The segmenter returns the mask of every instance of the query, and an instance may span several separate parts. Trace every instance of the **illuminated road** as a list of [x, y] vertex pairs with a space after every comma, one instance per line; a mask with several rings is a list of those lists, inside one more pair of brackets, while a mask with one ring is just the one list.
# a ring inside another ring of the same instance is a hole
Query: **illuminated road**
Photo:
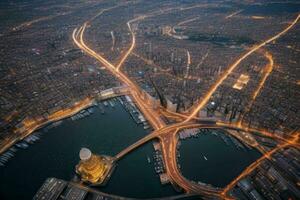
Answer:
[[243, 118], [246, 113], [249, 112], [258, 95], [261, 91], [264, 85], [266, 80], [273, 70], [274, 62], [272, 55], [270, 53], [266, 52], [265, 55], [269, 62], [266, 66], [264, 70], [264, 74], [257, 88], [253, 93], [251, 97], [250, 103], [246, 106], [244, 113], [242, 114], [238, 123], [239, 126], [243, 125], [242, 124]]
[[188, 23], [192, 22], [198, 19], [199, 19], [199, 15], [198, 17], [194, 17], [194, 18], [182, 21], [178, 23], [177, 22], [177, 26], [181, 26]]
[[78, 30], [76, 28], [73, 32], [73, 33], [72, 37], [77, 46], [87, 53], [88, 54], [95, 58], [101, 63], [114, 75], [122, 82], [126, 85], [131, 89], [131, 94], [135, 102], [144, 114], [145, 116], [149, 121], [152, 126], [156, 129], [160, 128], [164, 126], [164, 122], [157, 116], [156, 112], [154, 112], [152, 107], [149, 105], [145, 105], [144, 100], [140, 97], [142, 96], [142, 92], [137, 85], [130, 80], [124, 73], [119, 70], [117, 70], [115, 66], [100, 55], [88, 47], [85, 43], [83, 39], [83, 35], [87, 25], [87, 23], [83, 23], [85, 24]]
[[[33, 119], [29, 118], [26, 118], [26, 119], [22, 121], [23, 125], [24, 126], [19, 129], [15, 130], [15, 132], [19, 133], [19, 137], [11, 138], [10, 139], [6, 141], [6, 143], [1, 146], [0, 150], [0, 154], [7, 150], [9, 148], [14, 144], [17, 142], [22, 140], [32, 133], [36, 130], [52, 122], [58, 121], [65, 118], [69, 117], [79, 112], [84, 109], [93, 105], [95, 99], [104, 100], [115, 97], [120, 96], [128, 95], [129, 93], [128, 88], [124, 87], [115, 87], [107, 90], [102, 91], [98, 94], [96, 98], [86, 98], [80, 101], [76, 102], [70, 107], [62, 109], [50, 114], [47, 118], [43, 117], [37, 117]], [[108, 90], [113, 91], [111, 92], [107, 92]], [[7, 119], [8, 121], [10, 116], [9, 115]], [[12, 113], [14, 115], [18, 113]]]
[[53, 113], [48, 116], [48, 118], [41, 117], [32, 119], [28, 118], [24, 120], [23, 121], [23, 127], [14, 131], [18, 133], [18, 137], [10, 138], [1, 146], [0, 150], [0, 154], [4, 152], [14, 144], [17, 142], [22, 140], [32, 133], [36, 130], [51, 122], [57, 121], [67, 117], [71, 116], [84, 109], [92, 105], [93, 101], [91, 98], [87, 98], [75, 103], [74, 105], [69, 108], [63, 109]]
[[239, 13], [243, 12], [243, 9], [237, 11], [233, 13], [232, 13], [229, 15], [224, 18], [227, 19], [228, 19], [234, 16], [239, 14]]
[[[121, 71], [116, 69], [113, 65], [100, 55], [95, 52], [91, 49], [84, 43], [83, 36], [87, 23], [85, 23], [79, 30], [75, 29], [72, 36], [74, 41], [77, 46], [87, 53], [95, 58], [100, 62], [113, 74], [123, 82], [130, 87], [132, 96], [138, 106], [149, 121], [157, 130], [138, 141], [121, 152], [115, 156], [116, 161], [117, 160], [129, 153], [131, 151], [145, 143], [159, 136], [163, 138], [167, 136], [160, 136], [168, 132], [172, 132], [175, 134], [174, 130], [181, 128], [200, 126], [202, 126], [198, 124], [194, 125], [186, 125], [189, 123], [181, 124], [180, 123], [173, 125], [167, 126], [160, 120], [159, 115], [155, 111], [145, 104], [145, 102], [141, 99], [139, 94], [141, 93], [137, 86], [125, 75]], [[179, 172], [176, 164], [176, 169], [173, 163], [176, 163], [176, 157], [174, 157], [175, 160], [166, 161], [166, 168], [170, 169], [168, 173], [170, 177], [174, 177], [175, 180], [171, 179], [180, 185], [180, 187], [185, 188], [189, 192], [193, 192], [197, 190], [199, 194], [208, 194], [214, 196], [216, 191], [213, 187], [203, 185], [195, 187], [194, 183], [188, 181], [182, 182], [185, 180]], [[173, 141], [175, 137], [167, 141]], [[164, 145], [164, 142], [160, 142], [163, 144]]]
[[[247, 132], [253, 134], [258, 134], [264, 137], [271, 138], [277, 141], [285, 143], [292, 144], [300, 148], [300, 144], [296, 144], [289, 142], [295, 139], [296, 136], [297, 138], [297, 133], [295, 133], [295, 136], [291, 136], [290, 138], [285, 138], [283, 137], [267, 131], [267, 130], [255, 128], [250, 128], [246, 126], [244, 126], [238, 123], [230, 123], [221, 121], [217, 121], [209, 120], [209, 122], [214, 123], [215, 123], [221, 128], [228, 129], [232, 129], [240, 131]], [[181, 122], [188, 118], [188, 115], [179, 113], [171, 112], [161, 108], [160, 111], [161, 114], [168, 118], [175, 119]], [[203, 124], [207, 123], [207, 120], [202, 120], [198, 117], [194, 117], [191, 121], [196, 120], [198, 123]]]
[[[151, 133], [125, 149], [115, 156], [116, 161], [120, 159], [135, 149], [155, 138], [159, 139], [162, 149], [162, 153], [166, 170], [166, 172], [170, 178], [171, 183], [178, 185], [188, 193], [197, 194], [207, 197], [227, 198], [228, 191], [243, 177], [252, 172], [263, 160], [267, 159], [275, 152], [279, 149], [291, 145], [299, 145], [293, 140], [282, 140], [282, 138], [277, 138], [284, 142], [271, 151], [266, 153], [258, 160], [251, 165], [239, 176], [227, 186], [223, 189], [215, 188], [209, 185], [203, 184], [198, 184], [190, 181], [183, 177], [177, 166], [176, 155], [176, 148], [178, 139], [177, 132], [182, 129], [189, 128], [219, 128], [239, 130], [250, 132], [252, 131], [256, 132], [258, 131], [220, 122], [214, 124], [197, 123], [193, 122], [198, 113], [205, 105], [209, 100], [212, 95], [228, 76], [242, 61], [265, 45], [277, 39], [289, 30], [298, 22], [300, 15], [284, 30], [271, 38], [253, 47], [246, 53], [239, 58], [238, 58], [236, 62], [228, 68], [225, 72], [210, 89], [191, 113], [187, 116], [181, 114], [177, 114], [176, 117], [181, 117], [185, 116], [183, 121], [171, 125], [167, 125], [161, 120], [159, 112], [146, 103], [145, 99], [142, 98], [144, 91], [141, 90], [137, 84], [130, 80], [120, 69], [122, 65], [126, 60], [134, 48], [136, 42], [134, 32], [131, 27], [131, 23], [145, 18], [146, 14], [126, 22], [132, 37], [132, 42], [129, 49], [127, 51], [122, 57], [118, 65], [116, 66], [97, 53], [85, 44], [84, 39], [84, 32], [87, 26], [90, 21], [85, 22], [79, 29], [76, 28], [73, 32], [72, 37], [75, 44], [87, 54], [99, 61], [103, 65], [117, 78], [124, 84], [130, 88], [131, 95], [139, 108], [148, 120], [155, 130]], [[274, 135], [266, 132], [258, 132], [265, 136], [267, 135], [275, 139]], [[192, 7], [178, 9], [183, 10], [191, 9], [199, 6], [194, 6]], [[101, 11], [97, 16], [101, 15], [105, 11]], [[263, 81], [260, 87], [261, 88], [265, 82]], [[158, 14], [164, 14], [161, 10]], [[171, 8], [167, 11], [175, 9]], [[153, 14], [148, 16], [146, 17], [153, 16]]]
[[182, 175], [178, 168], [177, 161], [177, 145], [178, 139], [177, 135], [176, 135], [179, 129], [186, 128], [196, 128], [194, 127], [203, 128], [211, 128], [211, 126], [200, 125], [195, 124], [190, 126], [185, 126], [183, 125], [176, 128], [176, 131], [171, 131], [159, 137], [161, 145], [162, 153], [165, 162], [165, 166], [166, 172], [170, 178], [170, 180], [173, 185], [180, 186], [185, 192], [190, 193], [199, 194], [203, 196], [210, 197], [217, 197], [220, 195], [221, 189], [213, 187], [213, 186], [202, 183], [201, 184], [193, 182], [189, 180], [182, 176]]
[[255, 169], [264, 161], [267, 159], [270, 159], [273, 154], [279, 150], [284, 148], [288, 146], [288, 144], [282, 144], [270, 151], [264, 154], [264, 155], [249, 166], [236, 178], [230, 183], [226, 186], [221, 194], [221, 198], [222, 197], [225, 199], [230, 198], [227, 193], [236, 185], [238, 181], [239, 181], [243, 178], [249, 174]]
[[207, 91], [205, 95], [200, 102], [194, 109], [189, 116], [185, 121], [189, 121], [190, 120], [197, 115], [199, 111], [203, 108], [217, 89], [223, 82], [232, 72], [240, 63], [252, 54], [267, 44], [279, 38], [291, 29], [299, 21], [300, 17], [300, 15], [297, 16], [297, 17], [289, 26], [279, 33], [272, 37], [257, 45], [253, 46], [250, 50], [239, 58], [230, 66], [228, 68], [221, 76], [211, 88]]
[[12, 31], [18, 31], [22, 29], [27, 28], [31, 26], [36, 23], [44, 21], [53, 19], [57, 17], [70, 14], [72, 12], [64, 12], [62, 13], [61, 13], [53, 15], [42, 17], [29, 21], [23, 23], [17, 26], [12, 28]]
[[139, 20], [141, 20], [145, 18], [145, 16], [141, 16], [139, 17], [138, 17], [127, 22], [127, 25], [129, 30], [132, 37], [132, 42], [130, 47], [123, 57], [122, 57], [120, 61], [116, 67], [116, 69], [118, 72], [121, 66], [122, 66], [124, 62], [128, 57], [134, 48], [136, 43], [135, 35], [134, 32], [131, 27], [131, 23], [135, 22]]

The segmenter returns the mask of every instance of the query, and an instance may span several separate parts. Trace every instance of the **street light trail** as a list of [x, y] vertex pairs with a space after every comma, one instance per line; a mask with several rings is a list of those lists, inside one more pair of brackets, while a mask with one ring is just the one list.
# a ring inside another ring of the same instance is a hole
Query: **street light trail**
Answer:
[[253, 93], [251, 97], [250, 103], [246, 106], [245, 111], [246, 112], [242, 113], [240, 119], [237, 124], [240, 126], [242, 125], [242, 122], [245, 114], [249, 112], [252, 107], [252, 106], [255, 101], [257, 97], [264, 85], [266, 80], [273, 70], [274, 62], [273, 57], [270, 53], [266, 52], [265, 55], [269, 62], [264, 70], [264, 74], [257, 88]]
[[[142, 90], [122, 72], [119, 69], [132, 51], [135, 45], [135, 39], [132, 40], [131, 46], [116, 67], [110, 62], [90, 48], [84, 43], [83, 35], [87, 25], [87, 21], [79, 30], [75, 29], [72, 36], [75, 43], [78, 47], [91, 56], [95, 58], [106, 67], [109, 71], [130, 88], [132, 97], [141, 111], [153, 126], [155, 130], [140, 140], [125, 149], [115, 156], [116, 161], [121, 158], [136, 148], [149, 141], [155, 138], [159, 138], [162, 146], [162, 151], [167, 170], [166, 170], [172, 181], [176, 183], [181, 187], [187, 191], [185, 192], [192, 193], [201, 194], [208, 197], [219, 197], [226, 194], [228, 188], [229, 188], [237, 182], [234, 182], [223, 190], [221, 191], [216, 188], [207, 185], [197, 184], [189, 181], [182, 176], [178, 169], [176, 159], [177, 133], [180, 129], [196, 127], [203, 128], [240, 128], [242, 127], [231, 127], [225, 124], [203, 124], [199, 123], [193, 124], [189, 121], [196, 117], [197, 112], [202, 108], [216, 89], [227, 77], [241, 61], [260, 48], [270, 42], [278, 38], [296, 24], [299, 19], [300, 15], [298, 15], [297, 19], [288, 27], [283, 31], [275, 36], [257, 46], [254, 47], [233, 64], [214, 86], [206, 96], [206, 100], [200, 103], [191, 115], [187, 116], [185, 120], [179, 123], [168, 125], [164, 124], [159, 117], [158, 113], [146, 105], [145, 101], [141, 98]], [[244, 177], [259, 165], [260, 161], [271, 155], [269, 151], [260, 159], [244, 171], [239, 177]], [[131, 28], [130, 23], [134, 21], [146, 17], [142, 16], [143, 17], [136, 18], [131, 21], [127, 22], [129, 29], [132, 33], [132, 37], [135, 38], [133, 31]], [[297, 144], [293, 141], [289, 143], [284, 143], [284, 145]], [[278, 149], [276, 148], [274, 152]]]
[[229, 67], [217, 81], [209, 90], [200, 102], [196, 108], [192, 112], [184, 122], [190, 121], [193, 117], [195, 117], [198, 113], [206, 104], [209, 100], [213, 94], [217, 89], [234, 69], [244, 60], [248, 57], [253, 53], [260, 49], [260, 48], [273, 41], [279, 38], [291, 29], [295, 25], [296, 25], [300, 18], [300, 13], [289, 26], [282, 31], [276, 35], [257, 45], [251, 48], [250, 51], [249, 51], [240, 57], [234, 64]]
[[116, 69], [118, 72], [121, 66], [122, 66], [124, 62], [130, 54], [134, 48], [135, 46], [136, 41], [135, 36], [135, 34], [131, 27], [131, 23], [144, 18], [145, 17], [138, 17], [136, 18], [131, 20], [127, 22], [127, 25], [132, 37], [132, 42], [130, 47], [123, 57], [122, 58], [116, 67]]
[[[300, 144], [293, 142], [294, 138], [297, 137], [297, 133], [295, 134], [296, 136], [292, 137], [289, 139], [287, 139], [283, 137], [267, 131], [267, 130], [262, 129], [252, 128], [240, 125], [237, 123], [228, 123], [221, 121], [216, 121], [215, 124], [221, 128], [225, 128], [234, 129], [246, 132], [253, 133], [258, 133], [263, 136], [266, 137], [271, 138], [277, 141], [281, 141], [282, 142], [287, 143], [294, 146], [298, 148], [300, 148]], [[161, 113], [165, 116], [167, 117], [176, 119], [181, 120], [185, 119], [189, 116], [183, 114], [172, 112], [165, 110], [161, 109]], [[200, 118], [195, 116], [193, 119], [196, 120], [198, 120], [199, 123], [201, 123], [201, 119]], [[182, 123], [184, 122], [180, 122], [178, 123]]]
[[246, 176], [255, 170], [261, 163], [267, 159], [270, 159], [272, 155], [280, 149], [282, 149], [288, 146], [290, 144], [282, 144], [270, 151], [265, 154], [264, 155], [249, 166], [236, 178], [230, 183], [226, 186], [221, 194], [224, 199], [226, 199], [230, 198], [227, 194], [237, 183], [239, 181]]
[[270, 53], [266, 52], [265, 56], [268, 58], [269, 62], [269, 63], [266, 68], [265, 70], [265, 74], [262, 79], [257, 89], [254, 93], [252, 97], [252, 103], [254, 99], [255, 100], [264, 85], [265, 82], [272, 71], [273, 69], [274, 61], [272, 55]]
[[228, 19], [244, 11], [242, 8], [241, 10], [239, 10], [225, 17], [225, 19]]
[[198, 15], [197, 17], [193, 17], [195, 18], [185, 20], [178, 23], [177, 26], [181, 26], [188, 23], [192, 22], [200, 18]]
[[143, 101], [140, 97], [141, 92], [137, 85], [132, 82], [127, 76], [120, 71], [117, 71], [114, 65], [108, 61], [100, 55], [88, 47], [85, 43], [83, 39], [83, 35], [86, 28], [87, 23], [84, 23], [84, 24], [80, 30], [81, 31], [79, 35], [79, 41], [77, 40], [76, 35], [77, 29], [74, 30], [73, 33], [72, 37], [76, 45], [90, 55], [95, 58], [99, 61], [113, 74], [123, 82], [131, 88], [132, 97], [133, 97], [139, 107], [145, 115], [146, 117], [153, 126], [155, 129], [159, 129], [165, 125], [157, 116], [155, 112], [145, 105]]

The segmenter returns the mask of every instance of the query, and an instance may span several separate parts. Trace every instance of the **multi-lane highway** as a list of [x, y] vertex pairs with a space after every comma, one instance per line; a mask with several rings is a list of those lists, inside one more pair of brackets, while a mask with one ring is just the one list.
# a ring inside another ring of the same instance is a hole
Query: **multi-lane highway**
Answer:
[[196, 116], [201, 109], [205, 106], [210, 99], [211, 97], [218, 88], [224, 81], [233, 71], [233, 70], [237, 68], [239, 64], [255, 52], [262, 48], [264, 46], [279, 38], [287, 32], [296, 25], [300, 18], [299, 14], [289, 26], [288, 26], [283, 30], [274, 36], [264, 41], [259, 44], [255, 45], [248, 51], [240, 57], [231, 65], [225, 71], [215, 83], [211, 87], [207, 92], [199, 103], [192, 111], [188, 118], [185, 120], [187, 121], [191, 120], [194, 116]]
[[[154, 128], [154, 131], [135, 143], [126, 148], [114, 157], [116, 160], [120, 159], [127, 154], [145, 143], [157, 137], [160, 141], [166, 172], [170, 178], [171, 183], [178, 185], [188, 193], [193, 193], [208, 197], [214, 197], [227, 198], [228, 192], [240, 179], [248, 174], [260, 164], [263, 160], [268, 158], [279, 149], [291, 145], [299, 145], [296, 140], [290, 140], [278, 137], [265, 131], [253, 130], [236, 125], [219, 122], [217, 123], [207, 123], [209, 124], [194, 121], [198, 113], [206, 104], [215, 91], [240, 63], [252, 54], [267, 44], [279, 38], [294, 26], [299, 21], [300, 15], [284, 30], [272, 37], [253, 47], [247, 52], [239, 58], [231, 65], [228, 68], [212, 86], [201, 100], [194, 108], [191, 113], [186, 115], [176, 113], [175, 116], [183, 119], [181, 122], [169, 125], [167, 125], [160, 119], [160, 113], [151, 106], [142, 98], [144, 91], [125, 74], [121, 71], [121, 67], [135, 47], [136, 41], [134, 30], [132, 30], [131, 24], [139, 20], [146, 19], [144, 18], [166, 13], [161, 11], [137, 17], [127, 22], [128, 28], [131, 34], [132, 40], [130, 47], [122, 57], [117, 65], [115, 66], [109, 61], [86, 45], [84, 38], [84, 33], [89, 23], [108, 9], [106, 9], [101, 11], [90, 20], [86, 21], [81, 27], [74, 30], [72, 36], [74, 43], [87, 54], [93, 57], [97, 60], [119, 80], [130, 88], [131, 95], [139, 108]], [[178, 168], [176, 160], [177, 132], [182, 129], [187, 128], [195, 128], [193, 127], [204, 128], [219, 128], [240, 130], [250, 132], [257, 132], [267, 137], [271, 137], [278, 140], [281, 143], [278, 147], [265, 154], [257, 161], [250, 166], [238, 177], [224, 189], [215, 188], [209, 185], [195, 183], [190, 181], [183, 177]], [[170, 11], [174, 9], [179, 10], [184, 10], [196, 8], [197, 6], [192, 7], [171, 8], [166, 11]], [[260, 86], [260, 90], [263, 85], [263, 81]], [[168, 114], [173, 115], [173, 113]]]

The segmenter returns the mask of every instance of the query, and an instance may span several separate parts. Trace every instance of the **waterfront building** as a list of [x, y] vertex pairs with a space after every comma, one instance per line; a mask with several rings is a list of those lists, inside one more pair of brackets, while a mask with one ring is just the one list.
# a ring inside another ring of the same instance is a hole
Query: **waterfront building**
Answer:
[[105, 159], [98, 155], [92, 154], [90, 150], [86, 148], [82, 148], [79, 154], [80, 158], [80, 162], [79, 163], [76, 167], [76, 173], [80, 175], [82, 181], [89, 183], [99, 185], [97, 184], [101, 184], [105, 180], [105, 175], [108, 169], [108, 165], [106, 164]]

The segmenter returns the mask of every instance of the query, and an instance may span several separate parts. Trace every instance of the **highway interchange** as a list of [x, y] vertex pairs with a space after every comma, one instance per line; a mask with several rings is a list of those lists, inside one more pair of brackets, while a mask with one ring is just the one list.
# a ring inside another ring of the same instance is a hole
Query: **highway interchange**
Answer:
[[[239, 180], [251, 173], [263, 161], [269, 158], [278, 150], [291, 145], [299, 148], [299, 133], [294, 134], [290, 139], [282, 138], [266, 131], [262, 130], [251, 129], [244, 127], [239, 123], [233, 124], [228, 124], [224, 122], [205, 122], [197, 117], [198, 113], [207, 103], [216, 90], [223, 82], [239, 65], [244, 60], [255, 52], [256, 52], [266, 45], [279, 38], [291, 29], [298, 23], [300, 16], [299, 14], [285, 29], [271, 37], [260, 43], [255, 45], [242, 55], [231, 65], [225, 71], [204, 95], [197, 105], [193, 106], [189, 113], [181, 114], [164, 111], [163, 108], [154, 109], [144, 98], [144, 91], [122, 71], [122, 65], [135, 48], [136, 42], [135, 34], [133, 29], [132, 24], [143, 19], [161, 14], [165, 12], [172, 12], [172, 10], [181, 10], [192, 9], [193, 7], [170, 8], [169, 10], [155, 13], [146, 14], [135, 18], [127, 22], [127, 25], [131, 35], [131, 45], [116, 65], [113, 64], [86, 44], [84, 37], [85, 30], [91, 26], [94, 19], [102, 14], [116, 8], [114, 7], [103, 9], [92, 18], [84, 23], [81, 27], [77, 28], [73, 31], [72, 38], [76, 46], [89, 56], [93, 57], [125, 85], [130, 88], [130, 94], [136, 104], [154, 129], [154, 131], [135, 143], [125, 149], [115, 156], [115, 159], [118, 160], [125, 156], [130, 152], [153, 139], [159, 139], [167, 175], [169, 176], [171, 183], [181, 188], [187, 193], [199, 195], [203, 197], [210, 198], [231, 199], [229, 192]], [[254, 144], [263, 154], [263, 156], [248, 167], [236, 178], [224, 188], [216, 188], [210, 185], [196, 183], [184, 178], [178, 168], [176, 157], [178, 139], [177, 134], [180, 129], [197, 128], [226, 129], [232, 129], [246, 132], [250, 134], [254, 133], [259, 134], [264, 137], [268, 137], [278, 141], [278, 146], [270, 151], [268, 151], [258, 144]], [[270, 62], [267, 66], [266, 72], [251, 100], [254, 101], [263, 86], [265, 81], [272, 70], [273, 65], [271, 54], [266, 54]], [[170, 125], [166, 124], [160, 117], [162, 113], [166, 113], [166, 116], [176, 118], [179, 122]]]

